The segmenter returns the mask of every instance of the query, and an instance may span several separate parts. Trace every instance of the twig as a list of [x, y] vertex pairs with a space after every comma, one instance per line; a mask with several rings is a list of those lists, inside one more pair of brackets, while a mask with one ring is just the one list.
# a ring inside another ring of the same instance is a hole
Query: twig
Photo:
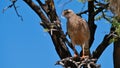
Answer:
[[109, 3], [105, 4], [100, 5], [100, 7], [96, 10], [97, 11], [93, 14], [96, 15], [105, 9], [109, 6]]
[[7, 7], [3, 9], [3, 13], [9, 8], [10, 8], [14, 7], [15, 11], [17, 15], [17, 16], [21, 18], [21, 21], [23, 21], [23, 17], [18, 13], [17, 8], [15, 4], [17, 1], [18, 0], [11, 0], [12, 4]]
[[[65, 67], [65, 68], [81, 68], [84, 67], [84, 66], [88, 68], [91, 68], [94, 67], [94, 68], [100, 68], [100, 65], [99, 65], [95, 63], [98, 60], [93, 58], [84, 58], [84, 59], [77, 57], [76, 58], [75, 57], [68, 57], [56, 62], [56, 64], [55, 65], [62, 65], [63, 67]], [[92, 66], [92, 67], [91, 67]]]
[[82, 16], [80, 15], [85, 14], [89, 11], [87, 10], [84, 11], [77, 14], [77, 15]]
[[102, 15], [104, 19], [111, 23], [112, 21], [107, 17], [106, 16], [104, 12], [102, 10]]
[[21, 18], [21, 21], [23, 21], [23, 17], [18, 13], [17, 8], [15, 5], [15, 3], [13, 6], [17, 15], [17, 16]]

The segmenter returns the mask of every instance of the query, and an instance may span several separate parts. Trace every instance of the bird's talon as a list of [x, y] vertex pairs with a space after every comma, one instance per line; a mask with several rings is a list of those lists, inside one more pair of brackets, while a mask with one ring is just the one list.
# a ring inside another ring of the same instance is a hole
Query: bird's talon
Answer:
[[80, 57], [76, 54], [75, 53], [73, 57], [75, 58]]
[[82, 56], [81, 59], [88, 59], [90, 57], [88, 56]]

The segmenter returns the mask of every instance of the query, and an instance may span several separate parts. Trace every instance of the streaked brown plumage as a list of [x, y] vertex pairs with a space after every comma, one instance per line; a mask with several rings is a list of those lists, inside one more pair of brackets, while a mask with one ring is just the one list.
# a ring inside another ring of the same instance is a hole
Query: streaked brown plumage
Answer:
[[83, 52], [82, 58], [83, 57], [91, 55], [90, 54], [89, 46], [88, 42], [89, 44], [90, 33], [88, 25], [85, 20], [84, 20], [80, 17], [75, 14], [72, 10], [68, 9], [63, 11], [63, 17], [64, 15], [67, 19], [67, 30], [68, 34], [71, 39], [72, 44], [74, 48], [73, 49], [74, 53], [75, 51], [75, 56], [79, 56], [78, 55], [76, 52], [75, 45], [81, 45]]

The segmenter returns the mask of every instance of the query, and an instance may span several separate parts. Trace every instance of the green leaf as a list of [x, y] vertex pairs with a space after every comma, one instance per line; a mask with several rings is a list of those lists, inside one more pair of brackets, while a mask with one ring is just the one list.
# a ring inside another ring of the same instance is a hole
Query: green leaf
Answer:
[[117, 41], [117, 38], [113, 37], [115, 38], [110, 39], [109, 43], [111, 43]]
[[118, 22], [116, 18], [113, 18], [112, 26], [116, 29], [115, 31], [117, 34], [119, 38], [120, 36], [120, 22]]
[[111, 43], [115, 41], [115, 39], [113, 38], [111, 39], [110, 39], [109, 43]]
[[46, 28], [45, 27], [44, 31], [47, 32], [50, 30]]

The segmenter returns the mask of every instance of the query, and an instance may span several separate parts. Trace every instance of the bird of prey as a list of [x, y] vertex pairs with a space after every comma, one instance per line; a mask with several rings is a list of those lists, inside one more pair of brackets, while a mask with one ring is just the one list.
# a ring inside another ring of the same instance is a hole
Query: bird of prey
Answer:
[[88, 42], [89, 44], [90, 32], [88, 25], [84, 19], [83, 19], [79, 16], [75, 14], [72, 10], [68, 9], [67, 9], [63, 11], [62, 15], [65, 17], [66, 17], [67, 21], [67, 33], [71, 40], [71, 42], [73, 46], [73, 48], [72, 48], [74, 52], [74, 57], [78, 57], [79, 55], [77, 52], [76, 48], [75, 50], [75, 45], [80, 45], [82, 48], [82, 58], [89, 57], [90, 55], [90, 51], [89, 46]]

